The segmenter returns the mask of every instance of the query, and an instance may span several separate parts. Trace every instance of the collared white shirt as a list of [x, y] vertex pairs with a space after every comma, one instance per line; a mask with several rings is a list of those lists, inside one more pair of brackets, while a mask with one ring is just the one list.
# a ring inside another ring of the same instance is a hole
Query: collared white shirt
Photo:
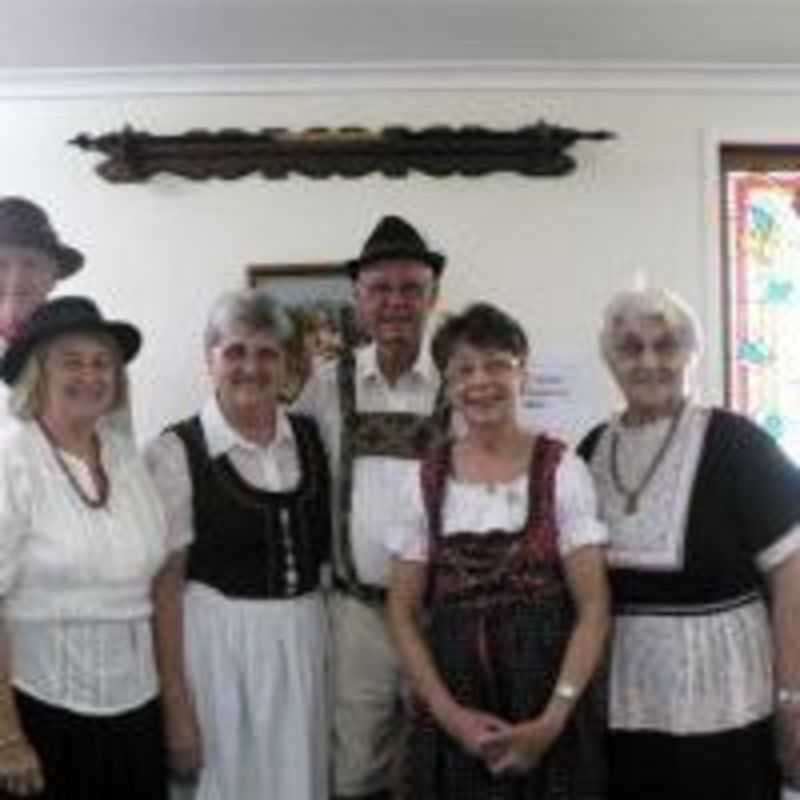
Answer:
[[[398, 487], [405, 485], [417, 469], [417, 461], [399, 458], [370, 456], [356, 458], [353, 467], [353, 501], [351, 505], [351, 539], [354, 560], [359, 579], [365, 583], [385, 586], [388, 582], [391, 555], [386, 537], [401, 511], [402, 502]], [[357, 350], [355, 377], [356, 409], [361, 412], [405, 412], [428, 416], [433, 410], [440, 383], [439, 377], [425, 342], [414, 365], [392, 385], [388, 383], [378, 366], [375, 344]], [[338, 524], [341, 469], [340, 461], [342, 421], [336, 360], [322, 365], [309, 381], [295, 404], [295, 410], [315, 418], [329, 455], [333, 479], [334, 525]]]
[[[200, 414], [200, 421], [211, 458], [227, 455], [236, 470], [246, 482], [255, 488], [275, 492], [290, 491], [296, 487], [300, 478], [300, 465], [295, 437], [285, 411], [279, 407], [277, 412], [275, 434], [267, 447], [247, 440], [233, 428], [223, 415], [216, 397], [212, 395], [205, 404]], [[167, 432], [160, 435], [145, 448], [145, 458], [164, 504], [171, 537], [187, 545], [194, 540], [193, 510], [191, 477], [184, 444], [175, 432]]]
[[[131, 440], [108, 429], [99, 428], [102, 461], [109, 480], [110, 492], [107, 504], [99, 510], [86, 505], [65, 476], [48, 441], [35, 422], [28, 421], [0, 434], [0, 588], [11, 647], [11, 672], [13, 685], [46, 703], [84, 714], [114, 714], [140, 706], [156, 695], [158, 688], [151, 629], [153, 578], [165, 560], [168, 548], [166, 522], [157, 492]], [[66, 452], [58, 451], [74, 477], [89, 496], [96, 492], [87, 464]]]

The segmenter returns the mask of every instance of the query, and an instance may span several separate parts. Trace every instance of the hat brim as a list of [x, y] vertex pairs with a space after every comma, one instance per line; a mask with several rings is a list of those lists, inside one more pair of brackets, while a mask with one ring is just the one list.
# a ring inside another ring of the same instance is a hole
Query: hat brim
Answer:
[[62, 335], [86, 333], [103, 333], [111, 336], [119, 347], [124, 363], [129, 363], [136, 355], [140, 349], [142, 339], [139, 330], [134, 326], [126, 322], [109, 320], [87, 321], [68, 321], [64, 320], [32, 331], [28, 334], [23, 333], [19, 338], [11, 343], [0, 363], [0, 377], [7, 385], [13, 385], [21, 373], [31, 354], [37, 347]]
[[55, 258], [59, 274], [59, 279], [63, 279], [71, 276], [81, 269], [84, 263], [84, 256], [82, 252], [72, 247], [65, 245], [60, 245], [53, 254]]
[[444, 270], [446, 259], [444, 255], [431, 251], [423, 251], [398, 248], [373, 251], [367, 255], [345, 262], [345, 268], [352, 279], [356, 279], [360, 271], [374, 267], [379, 261], [406, 260], [418, 261], [430, 267], [437, 279]]

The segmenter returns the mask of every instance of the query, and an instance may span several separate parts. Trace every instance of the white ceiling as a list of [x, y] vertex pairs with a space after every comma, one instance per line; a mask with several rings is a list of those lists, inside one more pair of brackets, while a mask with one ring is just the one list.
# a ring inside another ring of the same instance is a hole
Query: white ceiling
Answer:
[[2, 8], [3, 43], [0, 49], [0, 69], [76, 68], [81, 69], [199, 65], [343, 65], [465, 62], [476, 65], [492, 62], [639, 63], [712, 65], [792, 65], [800, 63], [800, 1], [752, 0], [746, 4], [735, 0], [526, 0], [224, 0], [6, 0]]

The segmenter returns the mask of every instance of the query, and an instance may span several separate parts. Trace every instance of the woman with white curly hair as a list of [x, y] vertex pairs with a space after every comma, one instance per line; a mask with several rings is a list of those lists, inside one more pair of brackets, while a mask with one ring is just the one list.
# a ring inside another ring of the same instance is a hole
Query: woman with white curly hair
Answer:
[[729, 411], [702, 406], [690, 398], [689, 379], [701, 346], [699, 327], [693, 313], [675, 296], [658, 288], [619, 293], [606, 309], [600, 340], [604, 358], [625, 400], [624, 410], [590, 432], [579, 447], [594, 474], [602, 518], [610, 528], [609, 558], [615, 623], [610, 678], [610, 796], [617, 800], [687, 800], [723, 797], [727, 800], [767, 800], [780, 796], [781, 765], [788, 779], [800, 777], [800, 475], [770, 437], [750, 421]]

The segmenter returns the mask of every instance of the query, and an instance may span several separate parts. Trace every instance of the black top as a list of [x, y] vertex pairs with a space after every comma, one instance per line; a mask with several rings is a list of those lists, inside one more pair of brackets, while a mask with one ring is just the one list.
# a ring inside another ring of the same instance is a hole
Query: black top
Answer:
[[187, 578], [206, 584], [229, 596], [247, 598], [290, 598], [312, 591], [318, 586], [320, 565], [329, 558], [330, 538], [330, 480], [325, 453], [315, 424], [311, 419], [297, 415], [288, 415], [297, 444], [301, 473], [298, 485], [291, 491], [272, 492], [256, 488], [244, 481], [225, 454], [211, 459], [199, 417], [195, 416], [172, 427], [185, 446], [191, 479], [195, 538], [189, 549]]
[[[715, 408], [711, 413], [690, 498], [683, 569], [679, 571], [648, 570], [625, 567], [610, 569], [615, 606], [625, 613], [656, 613], [661, 606], [674, 614], [674, 607], [682, 607], [686, 613], [699, 613], [710, 605], [730, 603], [755, 591], [764, 591], [763, 577], [756, 564], [756, 556], [775, 543], [800, 521], [800, 473], [765, 432], [742, 416]], [[590, 463], [601, 435], [608, 425], [604, 424], [593, 429], [579, 445], [578, 452]]]

